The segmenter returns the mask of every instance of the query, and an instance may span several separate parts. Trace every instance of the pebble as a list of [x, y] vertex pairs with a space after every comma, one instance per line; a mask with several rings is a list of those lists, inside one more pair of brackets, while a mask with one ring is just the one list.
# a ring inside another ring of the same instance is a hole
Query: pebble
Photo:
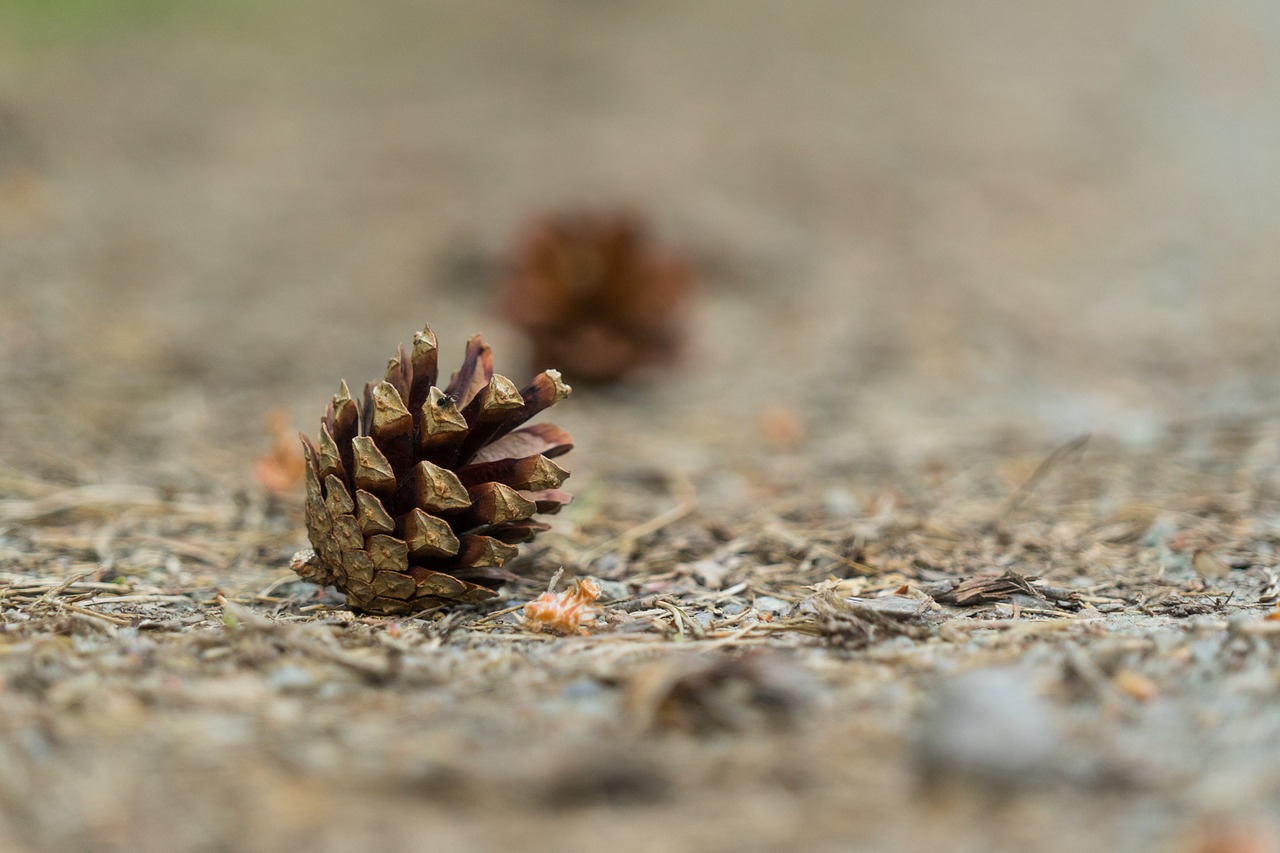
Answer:
[[583, 677], [575, 679], [564, 686], [561, 692], [563, 698], [570, 701], [596, 697], [601, 694], [603, 688], [599, 682], [592, 678]]
[[921, 770], [930, 783], [956, 777], [974, 779], [998, 786], [1017, 786], [1045, 775], [1054, 767], [1059, 740], [1048, 706], [1030, 684], [1030, 671], [1019, 667], [977, 669], [946, 678], [938, 688], [935, 707], [924, 716], [917, 731], [916, 746]]
[[629, 597], [630, 593], [629, 587], [623, 582], [607, 580], [598, 577], [592, 576], [600, 588], [601, 592], [601, 602], [620, 601]]
[[759, 596], [754, 600], [753, 605], [757, 610], [779, 616], [783, 616], [791, 611], [793, 605], [789, 602], [770, 596]]
[[823, 497], [823, 510], [829, 516], [835, 518], [853, 518], [859, 515], [861, 509], [856, 498], [848, 489], [838, 487], [827, 489]]
[[315, 683], [315, 678], [311, 673], [300, 667], [293, 665], [284, 665], [275, 669], [268, 675], [267, 680], [271, 687], [282, 692], [289, 692], [310, 689]]

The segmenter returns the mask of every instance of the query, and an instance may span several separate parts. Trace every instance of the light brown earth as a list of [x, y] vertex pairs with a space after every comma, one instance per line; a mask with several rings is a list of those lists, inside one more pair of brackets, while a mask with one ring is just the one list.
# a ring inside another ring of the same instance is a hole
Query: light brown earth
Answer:
[[[1128, 2], [581, 2], [130, 2], [115, 5], [0, 0], [0, 850], [88, 850], [1081, 850], [1259, 851], [1280, 849], [1280, 622], [1275, 620], [1280, 533], [1280, 6], [1259, 0]], [[251, 474], [276, 408], [309, 432], [339, 380], [375, 377], [396, 345], [429, 321], [452, 358], [483, 328], [503, 372], [524, 378], [520, 340], [493, 315], [491, 286], [512, 233], [539, 210], [622, 204], [644, 212], [702, 271], [691, 356], [682, 369], [630, 389], [576, 394], [553, 413], [579, 440], [568, 462], [578, 500], [520, 560], [529, 583], [509, 588], [497, 607], [399, 621], [358, 616], [288, 572], [289, 555], [305, 544], [299, 497], [268, 501]], [[533, 636], [496, 611], [536, 596], [557, 568], [605, 581], [604, 610], [585, 636]], [[942, 604], [958, 580], [1010, 572], [1042, 580], [984, 603]], [[832, 597], [882, 598], [901, 618], [839, 609]]]

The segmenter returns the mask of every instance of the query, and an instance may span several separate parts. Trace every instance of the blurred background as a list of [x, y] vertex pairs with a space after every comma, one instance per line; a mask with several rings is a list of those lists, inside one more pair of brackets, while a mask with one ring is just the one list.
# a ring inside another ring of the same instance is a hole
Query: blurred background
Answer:
[[455, 361], [467, 336], [482, 328], [497, 350], [499, 371], [524, 379], [523, 343], [493, 311], [494, 281], [515, 232], [543, 210], [627, 204], [698, 267], [700, 285], [690, 357], [657, 384], [573, 401], [560, 419], [586, 447], [644, 462], [697, 466], [773, 452], [756, 419], [766, 405], [794, 411], [806, 452], [827, 466], [875, 452], [910, 453], [1014, 433], [1055, 441], [1084, 430], [1149, 443], [1172, 421], [1274, 411], [1280, 335], [1280, 5], [1266, 0], [1131, 2], [1110, 0], [850, 2], [498, 0], [202, 2], [192, 0], [0, 0], [0, 461], [68, 478], [237, 482], [265, 443], [267, 413], [281, 407], [308, 432], [340, 376], [355, 384], [377, 375], [396, 344], [429, 321]]

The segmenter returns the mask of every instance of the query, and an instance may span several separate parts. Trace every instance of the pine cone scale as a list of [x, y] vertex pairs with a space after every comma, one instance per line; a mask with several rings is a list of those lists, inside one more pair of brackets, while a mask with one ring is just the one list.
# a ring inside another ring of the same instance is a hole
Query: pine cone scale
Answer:
[[489, 381], [493, 373], [492, 356], [491, 349], [484, 343], [478, 334], [468, 341], [466, 353], [462, 367], [453, 375], [445, 393], [456, 400], [459, 406], [465, 406]]
[[487, 482], [499, 482], [514, 489], [536, 491], [558, 488], [570, 474], [545, 456], [540, 454], [520, 459], [501, 459], [467, 466], [459, 470], [458, 477], [464, 486], [472, 486]]
[[520, 496], [534, 503], [536, 513], [553, 514], [558, 512], [562, 506], [571, 502], [573, 496], [559, 489], [545, 489], [547, 490], [531, 491], [526, 490], [518, 492]]
[[427, 401], [420, 410], [418, 450], [420, 454], [436, 461], [443, 461], [453, 455], [470, 428], [468, 422], [458, 409], [455, 400], [433, 386], [429, 391]]
[[471, 504], [466, 489], [456, 473], [424, 459], [416, 465], [405, 480], [399, 495], [400, 506], [419, 508], [429, 513], [454, 511], [466, 508]]
[[450, 557], [458, 553], [460, 546], [457, 536], [444, 520], [430, 515], [415, 507], [411, 512], [404, 516], [399, 529], [408, 547], [410, 555], [415, 558]]
[[444, 598], [455, 598], [463, 594], [468, 590], [466, 584], [455, 578], [445, 574], [426, 569], [415, 567], [412, 571], [413, 577], [422, 576], [415, 586], [415, 592], [419, 595], [429, 595]]
[[459, 456], [461, 460], [467, 461], [486, 446], [514, 431], [544, 410], [566, 398], [572, 389], [562, 380], [557, 370], [547, 370], [537, 376], [534, 381], [520, 391], [522, 402], [519, 408], [514, 408], [502, 419], [488, 426], [481, 426], [471, 432], [463, 443]]
[[522, 521], [532, 517], [537, 511], [537, 505], [518, 491], [504, 484], [496, 482], [488, 482], [467, 490], [474, 502], [465, 521], [476, 526], [501, 524], [514, 521]]
[[344, 478], [347, 468], [343, 462], [337, 445], [333, 437], [327, 428], [322, 426], [319, 440], [318, 451], [319, 457], [317, 461], [319, 477], [323, 478], [335, 474]]
[[376, 445], [373, 439], [367, 436], [358, 436], [351, 441], [353, 456], [353, 475], [356, 488], [377, 495], [386, 495], [394, 492], [397, 484], [396, 474], [391, 463]]
[[477, 394], [466, 403], [461, 413], [470, 429], [479, 429], [488, 424], [496, 424], [505, 420], [508, 412], [522, 408], [524, 401], [522, 394], [510, 380], [498, 374], [494, 374], [482, 392]]
[[478, 451], [471, 459], [469, 464], [478, 464], [508, 458], [519, 458], [537, 455], [543, 455], [549, 458], [561, 455], [572, 449], [572, 440], [568, 433], [551, 424], [538, 424], [510, 432]]
[[531, 540], [540, 532], [550, 529], [550, 525], [536, 521], [531, 520], [523, 522], [516, 522], [505, 525], [491, 533], [494, 539], [510, 544], [517, 544]]
[[356, 517], [359, 528], [366, 537], [380, 533], [392, 533], [395, 529], [395, 522], [387, 511], [379, 498], [365, 490], [357, 490], [356, 497]]
[[404, 403], [400, 392], [390, 382], [384, 381], [374, 386], [370, 394], [373, 408], [369, 434], [380, 446], [392, 439], [410, 433], [414, 426], [413, 419]]
[[475, 534], [461, 536], [461, 547], [457, 556], [458, 563], [466, 567], [498, 567], [504, 565], [507, 560], [516, 555], [517, 549], [491, 536]]

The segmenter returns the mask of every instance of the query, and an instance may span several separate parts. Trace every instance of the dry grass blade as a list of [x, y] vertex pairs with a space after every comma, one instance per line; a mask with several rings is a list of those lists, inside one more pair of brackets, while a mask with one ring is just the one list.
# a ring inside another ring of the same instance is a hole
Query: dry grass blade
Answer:
[[577, 560], [578, 564], [584, 571], [589, 569], [594, 562], [606, 554], [629, 549], [640, 539], [658, 532], [694, 512], [698, 505], [696, 491], [690, 479], [686, 476], [677, 476], [672, 479], [671, 490], [677, 499], [676, 505], [642, 523], [635, 526], [592, 548], [579, 556]]
[[893, 599], [877, 600], [845, 599], [830, 591], [823, 591], [807, 600], [806, 605], [811, 614], [785, 621], [780, 627], [814, 635], [833, 647], [846, 651], [856, 651], [894, 637], [908, 637], [912, 639], [925, 639], [933, 634], [932, 622], [927, 616], [929, 600]]
[[145, 487], [118, 485], [89, 485], [60, 490], [34, 499], [12, 499], [0, 500], [0, 523], [32, 523], [65, 513], [99, 516], [118, 513], [126, 509], [138, 509], [156, 512], [188, 514], [213, 520], [226, 517], [228, 507], [194, 501], [169, 499], [155, 489]]
[[1010, 495], [997, 517], [997, 526], [1002, 526], [1010, 515], [1019, 510], [1034, 491], [1050, 474], [1056, 467], [1072, 455], [1083, 450], [1090, 440], [1090, 436], [1086, 434], [1069, 440], [1057, 448], [1037, 466], [1033, 472], [1014, 493]]

